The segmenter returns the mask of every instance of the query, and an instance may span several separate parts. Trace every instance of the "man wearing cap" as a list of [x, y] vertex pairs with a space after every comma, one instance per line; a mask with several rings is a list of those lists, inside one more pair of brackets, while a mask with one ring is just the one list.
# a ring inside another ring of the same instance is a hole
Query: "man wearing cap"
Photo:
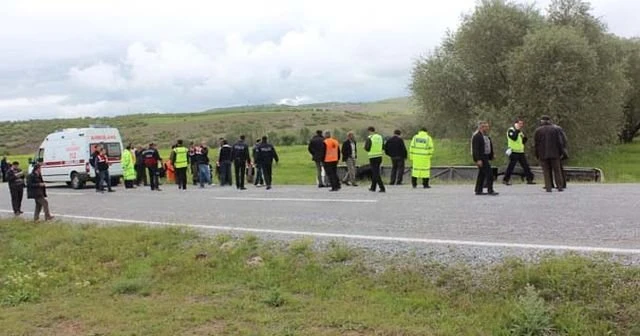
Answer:
[[39, 221], [40, 213], [43, 210], [45, 214], [45, 220], [48, 221], [54, 219], [49, 210], [49, 205], [47, 200], [46, 187], [41, 174], [41, 168], [40, 164], [36, 164], [28, 178], [27, 187], [27, 195], [28, 199], [34, 199], [35, 203], [34, 219], [35, 223]]
[[535, 130], [534, 137], [536, 158], [538, 159], [543, 171], [546, 192], [552, 192], [553, 180], [555, 180], [555, 184], [560, 192], [564, 190], [564, 186], [563, 175], [561, 169], [560, 160], [566, 152], [564, 141], [564, 136], [561, 129], [555, 126], [549, 116], [545, 115], [541, 117], [540, 126]]
[[6, 178], [8, 182], [12, 202], [12, 206], [15, 216], [18, 216], [22, 214], [21, 207], [23, 199], [24, 187], [24, 174], [19, 167], [19, 162], [14, 161], [6, 173]]

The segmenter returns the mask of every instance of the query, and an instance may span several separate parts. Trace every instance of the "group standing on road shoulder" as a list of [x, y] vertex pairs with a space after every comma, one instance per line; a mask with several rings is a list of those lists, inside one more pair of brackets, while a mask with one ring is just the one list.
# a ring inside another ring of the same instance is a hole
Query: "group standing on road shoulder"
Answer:
[[[411, 161], [411, 186], [416, 189], [421, 179], [423, 189], [431, 188], [431, 161], [435, 148], [433, 139], [424, 126], [412, 137], [408, 150], [399, 130], [395, 130], [394, 135], [386, 140], [371, 125], [363, 147], [367, 153], [371, 182], [370, 191], [387, 192], [381, 176], [382, 155], [388, 155], [392, 164], [389, 185], [402, 185], [406, 158]], [[267, 190], [272, 189], [272, 178], [273, 164], [280, 162], [277, 152], [266, 136], [256, 140], [251, 149], [244, 136], [240, 136], [238, 140], [231, 146], [226, 139], [221, 139], [217, 166], [221, 185], [231, 185], [234, 178], [237, 190], [246, 190], [245, 179], [257, 187], [265, 185]], [[330, 191], [339, 191], [343, 185], [357, 186], [358, 171], [357, 162], [358, 147], [353, 131], [348, 132], [342, 145], [330, 132], [318, 130], [307, 146], [316, 170], [316, 180], [318, 187], [330, 187]], [[566, 174], [563, 168], [563, 161], [568, 159], [567, 137], [563, 129], [554, 123], [549, 116], [542, 116], [534, 134], [534, 152], [543, 170], [545, 191], [550, 192], [555, 188], [562, 192], [566, 187]], [[182, 140], [177, 140], [171, 151], [170, 158], [164, 163], [165, 169], [171, 168], [175, 173], [178, 189], [187, 190], [187, 173], [190, 168], [194, 185], [212, 185], [213, 170], [209, 156], [209, 149], [204, 141], [199, 146], [193, 143], [187, 148]], [[22, 215], [23, 190], [26, 184], [28, 198], [36, 201], [34, 220], [38, 221], [40, 212], [44, 211], [46, 220], [54, 219], [49, 210], [46, 188], [42, 178], [40, 164], [35, 164], [25, 183], [25, 175], [16, 161], [9, 165], [3, 156], [2, 165], [2, 177], [9, 185], [14, 215]], [[130, 189], [142, 184], [149, 185], [152, 191], [161, 191], [159, 179], [163, 162], [155, 143], [150, 143], [147, 148], [127, 146], [121, 156], [125, 188]], [[494, 189], [494, 173], [491, 163], [495, 158], [494, 143], [489, 134], [489, 122], [481, 121], [471, 139], [471, 154], [478, 171], [474, 190], [476, 195], [499, 195]], [[508, 165], [502, 182], [509, 187], [516, 164], [521, 166], [528, 184], [535, 184], [534, 177], [526, 157], [525, 146], [527, 142], [522, 118], [517, 118], [506, 134]], [[109, 168], [111, 164], [103, 147], [97, 144], [89, 162], [96, 174], [96, 191], [102, 193], [106, 190], [113, 192]], [[341, 179], [338, 173], [338, 164], [342, 161], [346, 166], [346, 172]]]

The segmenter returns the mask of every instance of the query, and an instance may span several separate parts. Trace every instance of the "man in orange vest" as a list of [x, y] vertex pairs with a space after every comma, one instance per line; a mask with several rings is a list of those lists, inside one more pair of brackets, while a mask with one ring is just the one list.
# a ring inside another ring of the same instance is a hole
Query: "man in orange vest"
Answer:
[[339, 142], [335, 139], [331, 137], [331, 132], [328, 130], [324, 132], [324, 149], [323, 153], [324, 161], [324, 165], [325, 171], [329, 180], [331, 187], [330, 191], [337, 191], [341, 188], [340, 183], [337, 172], [337, 166], [340, 159], [340, 147]]

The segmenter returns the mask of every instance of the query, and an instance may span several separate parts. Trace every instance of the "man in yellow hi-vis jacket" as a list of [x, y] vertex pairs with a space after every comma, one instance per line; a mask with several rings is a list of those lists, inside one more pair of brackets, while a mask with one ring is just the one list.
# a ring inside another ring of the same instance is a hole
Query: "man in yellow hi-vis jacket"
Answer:
[[429, 184], [431, 164], [431, 160], [434, 150], [434, 146], [432, 138], [427, 132], [426, 128], [423, 127], [412, 139], [409, 153], [409, 157], [412, 162], [412, 178], [411, 180], [413, 189], [417, 187], [417, 182], [418, 178], [421, 178], [423, 183], [423, 188], [430, 188]]

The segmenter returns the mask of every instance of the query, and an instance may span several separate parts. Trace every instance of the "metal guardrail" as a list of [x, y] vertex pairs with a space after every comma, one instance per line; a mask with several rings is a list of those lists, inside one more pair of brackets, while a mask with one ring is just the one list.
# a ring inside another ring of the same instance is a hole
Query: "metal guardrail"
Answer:
[[[449, 181], [466, 180], [475, 180], [477, 175], [477, 167], [473, 166], [432, 166], [431, 171], [431, 179], [436, 179]], [[600, 183], [604, 182], [604, 175], [601, 169], [589, 167], [563, 167], [564, 172], [568, 181], [575, 181]], [[357, 178], [361, 180], [366, 179], [370, 177], [370, 169], [368, 165], [357, 166]], [[494, 181], [506, 171], [506, 167], [502, 166], [498, 167], [493, 167], [494, 175]], [[532, 166], [531, 169], [537, 179], [542, 179], [542, 168], [538, 166]], [[384, 177], [389, 177], [391, 170], [391, 166], [381, 166], [381, 175]], [[519, 177], [524, 180], [525, 176], [523, 170], [518, 166], [513, 173], [514, 178]], [[347, 170], [346, 165], [338, 165], [339, 176], [346, 174]], [[405, 167], [404, 174], [405, 178], [411, 178], [411, 167]]]

